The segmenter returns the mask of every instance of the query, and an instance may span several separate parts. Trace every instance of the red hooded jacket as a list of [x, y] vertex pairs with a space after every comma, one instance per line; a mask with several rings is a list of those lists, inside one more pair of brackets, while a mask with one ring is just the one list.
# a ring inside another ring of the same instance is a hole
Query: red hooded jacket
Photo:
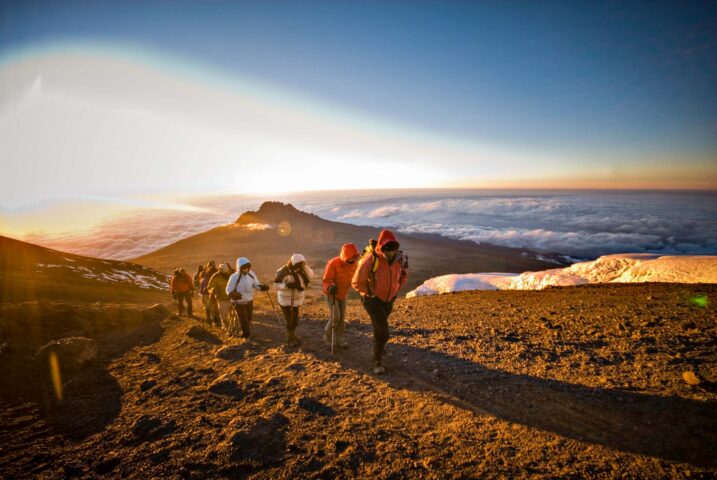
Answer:
[[339, 256], [335, 257], [328, 261], [323, 276], [323, 292], [328, 295], [328, 289], [333, 283], [337, 288], [335, 298], [342, 300], [346, 298], [350, 287], [352, 279], [357, 267], [358, 262], [351, 264], [347, 263], [347, 260], [360, 254], [357, 248], [353, 243], [348, 243], [343, 245]]
[[[365, 254], [360, 261], [357, 269], [352, 280], [352, 286], [363, 296], [373, 294], [381, 300], [387, 302], [396, 297], [400, 289], [405, 283], [407, 279], [407, 272], [401, 268], [400, 263], [395, 259], [390, 265], [381, 250], [382, 246], [390, 242], [394, 242], [398, 243], [393, 233], [388, 230], [382, 230], [379, 236], [376, 249], [376, 255], [378, 259], [378, 267], [374, 274], [370, 273], [374, 263], [373, 254], [369, 253]], [[369, 285], [371, 276], [375, 277], [375, 281], [372, 286]]]

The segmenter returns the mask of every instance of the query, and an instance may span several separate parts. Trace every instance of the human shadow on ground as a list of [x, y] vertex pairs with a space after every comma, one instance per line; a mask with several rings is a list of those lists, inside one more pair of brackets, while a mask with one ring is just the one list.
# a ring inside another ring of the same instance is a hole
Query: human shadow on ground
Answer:
[[[389, 343], [386, 364], [389, 373], [379, 378], [394, 387], [434, 392], [444, 401], [459, 407], [560, 435], [572, 439], [603, 445], [612, 449], [710, 468], [717, 466], [717, 403], [691, 400], [675, 396], [663, 396], [587, 386], [493, 369], [477, 363], [438, 351], [399, 343]], [[352, 348], [336, 357], [342, 364], [364, 374], [368, 372], [372, 338], [372, 327], [365, 324], [349, 333]], [[324, 360], [333, 358], [320, 340], [325, 320], [302, 319], [305, 334], [304, 350]]]

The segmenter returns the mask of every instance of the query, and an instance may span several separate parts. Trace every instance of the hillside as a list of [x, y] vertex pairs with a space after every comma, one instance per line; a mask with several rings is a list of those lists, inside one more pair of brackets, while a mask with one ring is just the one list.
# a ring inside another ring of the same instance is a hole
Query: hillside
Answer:
[[[265, 202], [258, 211], [243, 213], [234, 224], [219, 227], [179, 241], [133, 261], [164, 272], [171, 272], [175, 266], [182, 266], [195, 272], [196, 266], [210, 260], [234, 262], [238, 256], [247, 256], [261, 279], [267, 279], [296, 252], [303, 253], [319, 276], [322, 272], [327, 260], [337, 255], [343, 243], [354, 242], [361, 250], [371, 238], [377, 238], [380, 229], [330, 221], [298, 210], [292, 206], [275, 202]], [[407, 287], [411, 290], [430, 277], [450, 273], [466, 273], [476, 271], [496, 271], [517, 272], [554, 268], [555, 264], [538, 259], [534, 253], [524, 250], [451, 239], [436, 235], [410, 235], [398, 233], [401, 247], [409, 256], [411, 270]]]
[[286, 348], [282, 331], [265, 297], [257, 297], [253, 337], [246, 341], [230, 338], [196, 320], [136, 312], [145, 319], [137, 328], [98, 339], [98, 358], [65, 384], [63, 401], [43, 404], [5, 398], [0, 410], [0, 472], [8, 478], [257, 478], [261, 479], [320, 478], [709, 478], [717, 475], [717, 317], [713, 308], [690, 303], [692, 297], [717, 295], [715, 285], [642, 284], [585, 286], [537, 291], [475, 292], [397, 301], [384, 376], [369, 374], [371, 324], [356, 301], [349, 302], [348, 349], [332, 357], [319, 338], [326, 315], [323, 299], [313, 294], [303, 312], [299, 330], [305, 344], [299, 349]]
[[0, 236], [0, 303], [33, 300], [59, 300], [93, 302], [98, 301], [121, 302], [150, 302], [168, 299], [168, 276], [150, 268], [127, 262], [91, 258], [62, 252], [6, 237]]

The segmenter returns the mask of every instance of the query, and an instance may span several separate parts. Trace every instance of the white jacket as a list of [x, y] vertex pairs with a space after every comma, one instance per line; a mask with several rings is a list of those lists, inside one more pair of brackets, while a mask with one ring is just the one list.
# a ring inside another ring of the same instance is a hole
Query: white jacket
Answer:
[[[286, 284], [294, 282], [294, 276], [287, 272], [287, 267], [284, 266], [277, 271], [277, 276], [275, 286], [277, 290], [277, 299], [279, 304], [284, 307], [291, 306], [297, 307], [303, 304], [305, 299], [305, 290], [301, 291], [294, 289], [288, 288]], [[304, 271], [308, 279], [313, 278], [313, 271], [306, 263], [304, 266]], [[301, 275], [297, 275], [302, 288], [306, 289], [307, 285], [304, 284], [304, 281]]]
[[235, 291], [241, 294], [242, 298], [238, 300], [232, 300], [232, 303], [241, 304], [246, 304], [253, 300], [254, 290], [259, 290], [261, 285], [257, 276], [251, 269], [247, 274], [241, 274], [240, 270], [242, 265], [250, 263], [248, 259], [244, 257], [237, 258], [236, 267], [236, 272], [231, 275], [227, 283], [226, 292], [229, 295]]

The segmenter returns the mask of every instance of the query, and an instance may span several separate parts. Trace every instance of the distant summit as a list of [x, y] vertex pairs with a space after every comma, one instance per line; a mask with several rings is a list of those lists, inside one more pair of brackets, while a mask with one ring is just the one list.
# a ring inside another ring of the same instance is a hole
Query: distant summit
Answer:
[[248, 211], [239, 216], [235, 223], [240, 224], [265, 223], [278, 223], [282, 221], [296, 222], [297, 221], [305, 221], [316, 222], [325, 221], [316, 215], [298, 210], [292, 204], [273, 201], [268, 201], [263, 203], [257, 211]]

